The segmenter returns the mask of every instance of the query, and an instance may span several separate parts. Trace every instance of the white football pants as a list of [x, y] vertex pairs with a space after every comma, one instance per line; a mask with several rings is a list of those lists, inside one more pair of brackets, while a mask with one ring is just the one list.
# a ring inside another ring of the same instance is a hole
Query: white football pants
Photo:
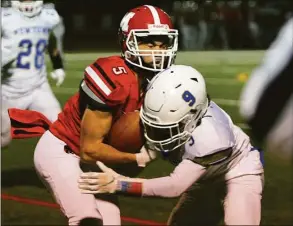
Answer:
[[10, 93], [2, 92], [2, 106], [6, 108], [15, 108], [27, 110], [34, 110], [39, 112], [45, 115], [49, 120], [53, 122], [54, 121], [58, 118], [58, 115], [61, 111], [61, 107], [52, 90], [48, 82], [44, 82], [40, 87], [34, 89], [30, 94], [17, 98], [11, 98], [9, 94]]
[[61, 111], [61, 107], [58, 101], [53, 93], [51, 88], [48, 82], [44, 82], [41, 86], [33, 90], [29, 95], [25, 95], [21, 97], [17, 98], [11, 98], [9, 94], [10, 93], [2, 92], [1, 118], [1, 147], [4, 147], [9, 144], [11, 140], [10, 129], [11, 125], [9, 116], [7, 112], [8, 108], [15, 108], [27, 110], [34, 110], [39, 112], [43, 114], [51, 121], [55, 121], [58, 117], [58, 115]]
[[[242, 159], [230, 172], [230, 176], [235, 176], [226, 180], [226, 174], [221, 177], [212, 177], [208, 180], [204, 182], [199, 182], [192, 185], [190, 189], [183, 194], [176, 205], [171, 214], [168, 221], [168, 225], [176, 226], [185, 225], [219, 225], [223, 213], [225, 225], [260, 225], [261, 219], [261, 202], [264, 183], [264, 173], [256, 173], [260, 166], [260, 155], [258, 151], [256, 150], [249, 152], [248, 156]], [[248, 172], [250, 168], [251, 173]]]
[[34, 165], [41, 179], [54, 196], [56, 201], [60, 205], [61, 210], [68, 219], [69, 225], [78, 225], [79, 221], [85, 218], [95, 218], [102, 219], [104, 225], [121, 225], [120, 212], [119, 207], [113, 203], [96, 198], [93, 194], [82, 194], [78, 187], [78, 180], [82, 171], [80, 167], [80, 159], [77, 155], [70, 153], [66, 153], [64, 150], [65, 143], [57, 138], [48, 130], [40, 139], [36, 147], [34, 154]]

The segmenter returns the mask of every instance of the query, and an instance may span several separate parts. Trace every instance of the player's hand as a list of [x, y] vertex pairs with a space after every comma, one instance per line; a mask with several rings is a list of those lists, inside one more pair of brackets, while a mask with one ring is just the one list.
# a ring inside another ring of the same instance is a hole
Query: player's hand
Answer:
[[124, 179], [128, 178], [124, 176], [119, 174], [112, 169], [106, 166], [101, 162], [97, 161], [97, 164], [99, 167], [103, 172], [103, 173], [94, 172], [90, 172], [82, 173], [78, 182], [79, 189], [80, 189], [82, 193], [94, 194], [101, 193], [113, 193], [116, 191], [117, 183], [117, 179], [122, 178], [120, 179], [126, 178]]
[[90, 194], [107, 193], [114, 193], [117, 191], [139, 195], [142, 193], [142, 189], [131, 189], [133, 186], [137, 185], [141, 188], [142, 184], [145, 179], [137, 178], [130, 178], [119, 174], [112, 169], [106, 166], [101, 162], [97, 161], [97, 164], [103, 172], [103, 173], [92, 172], [82, 173], [78, 182], [78, 187], [82, 193]]
[[141, 148], [140, 153], [137, 153], [136, 156], [137, 163], [139, 167], [145, 167], [147, 163], [155, 159], [156, 157], [156, 151], [154, 151], [150, 149], [148, 149], [145, 145]]
[[56, 86], [60, 86], [63, 82], [65, 78], [66, 75], [64, 70], [61, 68], [59, 69], [57, 69], [52, 72], [50, 73], [52, 74], [50, 74], [53, 79], [56, 80]]

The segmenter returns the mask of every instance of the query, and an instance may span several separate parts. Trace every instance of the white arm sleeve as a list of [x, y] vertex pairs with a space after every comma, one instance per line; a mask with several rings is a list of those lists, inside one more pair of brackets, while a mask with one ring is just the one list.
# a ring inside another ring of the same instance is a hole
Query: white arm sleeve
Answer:
[[171, 176], [164, 177], [145, 180], [143, 183], [143, 196], [150, 196], [171, 197], [177, 197], [181, 195], [185, 191], [195, 182], [199, 179], [201, 175], [205, 172], [205, 168], [197, 164], [196, 164], [189, 160], [185, 159], [180, 163], [170, 175]]
[[61, 16], [60, 18], [60, 22], [54, 27], [52, 31], [55, 37], [56, 37], [57, 47], [57, 48], [62, 56], [63, 56], [63, 37], [65, 33], [65, 27], [63, 22], [63, 18]]

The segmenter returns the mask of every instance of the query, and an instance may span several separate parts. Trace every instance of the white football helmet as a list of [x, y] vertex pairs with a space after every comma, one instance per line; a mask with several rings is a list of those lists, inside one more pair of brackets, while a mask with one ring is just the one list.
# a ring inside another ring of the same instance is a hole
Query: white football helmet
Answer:
[[18, 1], [13, 0], [11, 3], [12, 8], [13, 8], [21, 12], [24, 16], [29, 17], [33, 17], [37, 15], [41, 12], [43, 6], [43, 2], [42, 0], [32, 1], [22, 0], [24, 1]]
[[163, 71], [156, 75], [151, 81], [147, 89], [143, 105], [140, 112], [140, 117], [144, 126], [144, 134], [151, 148], [160, 151], [166, 152], [174, 150], [187, 142], [196, 126], [207, 110], [209, 103], [206, 91], [205, 81], [202, 75], [196, 70], [190, 66], [178, 65], [172, 65], [170, 68]]

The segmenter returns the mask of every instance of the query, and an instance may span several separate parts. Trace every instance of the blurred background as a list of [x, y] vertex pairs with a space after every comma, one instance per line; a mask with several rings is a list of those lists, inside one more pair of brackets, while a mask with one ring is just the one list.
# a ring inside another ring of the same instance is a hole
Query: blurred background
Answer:
[[292, 14], [293, 4], [292, 0], [206, 0], [183, 1], [173, 0], [148, 0], [147, 2], [142, 0], [129, 0], [118, 3], [116, 0], [98, 1], [94, 0], [78, 1], [73, 2], [69, 0], [48, 0], [44, 3], [53, 3], [56, 9], [63, 18], [66, 29], [64, 40], [64, 45], [65, 51], [84, 50], [90, 50], [95, 51], [101, 49], [116, 50], [119, 48], [116, 36], [120, 21], [123, 16], [129, 9], [146, 3], [160, 7], [172, 16], [173, 21], [176, 27], [180, 32], [180, 49], [190, 51], [194, 50], [249, 49], [265, 49], [271, 43], [283, 22]]
[[84, 50], [90, 50], [95, 51], [101, 49], [117, 50], [119, 47], [116, 38], [117, 31], [121, 19], [126, 12], [132, 8], [146, 3], [161, 7], [163, 9], [172, 16], [175, 26], [180, 32], [180, 49], [190, 51], [194, 50], [249, 49], [265, 49], [274, 38], [281, 25], [292, 13], [293, 4], [292, 0], [227, 0], [223, 1], [211, 0], [199, 1], [157, 0], [127, 0], [119, 3], [115, 0], [99, 1], [94, 0], [78, 1], [62, 0], [56, 0], [54, 1], [44, 1], [48, 3], [54, 3], [56, 9], [63, 18], [66, 29], [64, 44], [65, 51]]
[[[147, 4], [159, 6], [171, 15], [176, 27], [180, 31], [179, 50], [175, 63], [192, 65], [204, 75], [209, 93], [214, 101], [222, 107], [232, 118], [235, 124], [242, 128], [246, 133], [250, 134], [249, 128], [239, 114], [239, 98], [241, 91], [251, 72], [261, 61], [264, 51], [274, 39], [285, 20], [292, 16], [293, 8], [293, 0], [272, 0], [212, 1], [138, 0], [109, 0], [105, 1], [95, 0], [74, 1], [70, 0], [43, 1], [54, 6], [63, 19], [65, 32], [63, 43], [66, 65], [65, 69], [67, 74], [64, 84], [60, 87], [56, 87], [51, 81], [52, 89], [62, 105], [77, 91], [85, 67], [99, 57], [109, 56], [114, 53], [120, 55], [120, 49], [117, 39], [117, 33], [121, 19], [128, 10], [140, 5]], [[13, 140], [7, 151], [2, 151], [1, 194], [2, 199], [1, 220], [2, 225], [65, 225], [66, 221], [59, 212], [58, 207], [37, 176], [33, 167], [33, 152], [38, 139]], [[293, 225], [293, 220], [293, 172], [291, 162], [287, 159], [280, 158], [277, 154], [265, 152], [266, 158], [265, 169], [266, 175], [263, 199], [262, 225]], [[121, 208], [123, 225], [150, 225], [161, 224], [166, 221], [170, 212], [176, 203], [178, 199], [170, 199], [121, 197]], [[169, 175], [173, 168], [168, 162], [158, 159], [144, 170], [140, 176], [148, 178]], [[53, 71], [47, 58], [48, 72]], [[1, 0], [3, 7], [6, 1]]]

